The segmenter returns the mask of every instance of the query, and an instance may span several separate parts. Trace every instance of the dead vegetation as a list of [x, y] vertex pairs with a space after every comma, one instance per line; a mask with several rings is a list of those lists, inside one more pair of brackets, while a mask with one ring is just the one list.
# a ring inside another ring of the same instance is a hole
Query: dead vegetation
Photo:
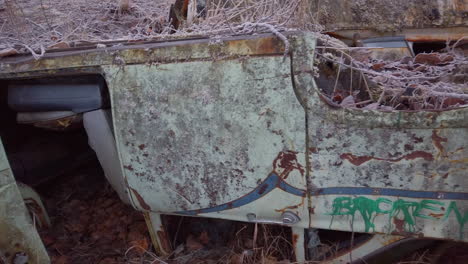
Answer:
[[278, 29], [300, 28], [318, 31], [317, 24], [313, 23], [314, 19], [312, 12], [308, 9], [306, 0], [270, 0], [252, 1], [248, 0], [236, 1], [206, 0], [198, 0], [198, 12], [195, 8], [195, 14], [186, 14], [191, 16], [190, 20], [184, 20], [175, 28], [169, 16], [171, 6], [176, 0], [148, 1], [141, 0], [123, 1], [106, 0], [97, 2], [92, 0], [70, 1], [48, 0], [5, 0], [3, 7], [0, 11], [0, 47], [5, 48], [16, 48], [24, 52], [33, 51], [37, 54], [41, 54], [41, 49], [71, 46], [76, 43], [89, 42], [99, 42], [111, 40], [123, 40], [130, 41], [178, 36], [226, 34], [238, 34], [246, 32], [244, 23], [262, 23], [273, 25]]
[[92, 263], [108, 264], [115, 263], [129, 263], [137, 259], [142, 259], [143, 253], [150, 250], [151, 245], [145, 221], [141, 213], [122, 203], [116, 193], [106, 182], [97, 164], [87, 164], [87, 168], [79, 170], [75, 175], [65, 175], [44, 187], [43, 198], [46, 203], [48, 211], [52, 221], [52, 228], [39, 231], [53, 264]]
[[439, 52], [417, 54], [414, 58], [408, 56], [391, 60], [373, 58], [371, 48], [354, 47], [348, 47], [343, 44], [328, 42], [324, 39], [316, 54], [316, 63], [318, 70], [324, 76], [318, 76], [319, 86], [328, 102], [333, 105], [350, 108], [387, 111], [400, 110], [409, 111], [432, 110], [444, 110], [462, 107], [468, 105], [468, 59], [461, 50], [456, 49], [463, 39], [458, 40], [452, 44], [448, 43], [446, 48]]

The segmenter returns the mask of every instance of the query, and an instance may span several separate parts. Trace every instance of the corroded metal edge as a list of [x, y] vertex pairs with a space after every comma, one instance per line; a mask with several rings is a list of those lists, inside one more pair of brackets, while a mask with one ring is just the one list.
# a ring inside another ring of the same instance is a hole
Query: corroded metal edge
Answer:
[[0, 78], [6, 78], [29, 77], [33, 72], [58, 73], [62, 72], [66, 74], [71, 70], [89, 69], [93, 67], [99, 67], [103, 65], [118, 65], [123, 66], [131, 64], [158, 64], [199, 60], [219, 60], [244, 56], [281, 55], [284, 51], [284, 46], [282, 42], [271, 34], [260, 34], [258, 35], [239, 36], [220, 39], [212, 39], [206, 38], [202, 39], [182, 40], [167, 42], [163, 42], [139, 44], [124, 46], [115, 46], [98, 49], [73, 50], [47, 53], [40, 59], [35, 61], [31, 55], [5, 58], [0, 61]]
[[[28, 78], [55, 75], [104, 74], [100, 66], [109, 65], [119, 65], [124, 69], [127, 64], [160, 64], [191, 61], [210, 60], [214, 61], [246, 56], [267, 56], [282, 55], [284, 51], [284, 44], [271, 34], [261, 34], [253, 36], [238, 36], [218, 40], [206, 39], [181, 40], [169, 42], [162, 42], [111, 47], [103, 49], [97, 49], [70, 51], [64, 51], [51, 53], [36, 61], [30, 56], [13, 57], [0, 60], [0, 79]], [[289, 34], [292, 45], [293, 54], [300, 54], [302, 58], [296, 55], [294, 61], [295, 81], [297, 85], [308, 91], [308, 95], [301, 95], [304, 99], [308, 97], [308, 107], [316, 109], [316, 114], [329, 121], [336, 123], [362, 127], [435, 128], [468, 127], [468, 108], [463, 108], [437, 112], [422, 111], [418, 112], [407, 112], [401, 111], [385, 112], [374, 110], [361, 110], [342, 108], [338, 108], [328, 105], [325, 101], [320, 99], [320, 94], [311, 75], [313, 66], [308, 64], [313, 61], [313, 50], [309, 50], [311, 45], [304, 45], [304, 39], [314, 39], [313, 33], [303, 33], [297, 32]]]

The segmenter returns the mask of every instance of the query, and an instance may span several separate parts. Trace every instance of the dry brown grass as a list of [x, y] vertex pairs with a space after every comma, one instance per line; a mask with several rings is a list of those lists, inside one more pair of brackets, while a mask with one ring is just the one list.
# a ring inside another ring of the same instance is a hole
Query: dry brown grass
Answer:
[[[81, 42], [85, 41], [98, 42], [110, 40], [136, 40], [169, 37], [173, 30], [168, 17], [170, 6], [175, 0], [160, 0], [156, 1], [132, 0], [123, 13], [120, 1], [112, 0], [95, 1], [89, 0], [66, 1], [60, 0], [5, 0], [4, 10], [0, 12], [0, 47], [12, 47], [21, 48], [24, 52], [26, 46], [40, 54], [41, 46], [46, 48], [60, 42]], [[306, 29], [316, 31], [320, 29], [314, 22], [314, 16], [306, 0], [227, 0], [207, 0], [207, 4], [204, 17], [200, 16], [194, 18], [192, 24], [185, 23], [175, 32], [176, 36], [231, 34], [244, 33], [253, 29], [245, 27], [244, 23], [263, 23], [272, 25], [279, 29]]]
[[401, 59], [386, 60], [372, 58], [370, 49], [361, 47], [348, 47], [337, 42], [329, 42], [322, 36], [315, 62], [321, 73], [329, 72], [334, 81], [333, 87], [323, 85], [323, 92], [331, 104], [337, 104], [343, 107], [385, 111], [402, 110], [416, 111], [425, 110], [441, 110], [468, 106], [468, 58], [461, 52], [455, 49], [463, 38], [451, 44], [448, 42], [445, 50], [439, 53], [419, 54], [414, 58], [408, 57]]

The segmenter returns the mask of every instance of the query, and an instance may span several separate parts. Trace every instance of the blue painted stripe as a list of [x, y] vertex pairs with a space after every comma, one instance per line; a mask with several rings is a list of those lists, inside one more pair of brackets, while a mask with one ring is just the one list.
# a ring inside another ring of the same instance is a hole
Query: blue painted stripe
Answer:
[[208, 208], [194, 210], [184, 211], [175, 212], [175, 214], [188, 215], [195, 215], [203, 213], [209, 213], [221, 211], [236, 208], [250, 203], [254, 201], [259, 199], [276, 188], [277, 188], [279, 182], [282, 181], [278, 175], [271, 173], [260, 185], [251, 192], [244, 196], [238, 199], [231, 202], [216, 206]]
[[[327, 187], [325, 188], [321, 188], [311, 191], [311, 196], [338, 195], [368, 195], [389, 196], [410, 198], [427, 199], [468, 200], [468, 193], [454, 192], [445, 192], [423, 191], [406, 190], [390, 188], [353, 187]], [[260, 185], [251, 192], [244, 196], [231, 202], [208, 208], [193, 210], [173, 212], [176, 214], [183, 215], [195, 215], [205, 213], [211, 213], [240, 207], [255, 201], [264, 196], [276, 188], [278, 188], [290, 194], [302, 197], [306, 196], [306, 190], [297, 188], [289, 184], [274, 173], [271, 173]]]
[[282, 190], [286, 192], [294, 195], [303, 197], [306, 196], [306, 191], [301, 189], [299, 189], [289, 184], [282, 180], [279, 183], [278, 187]]
[[390, 196], [410, 198], [433, 199], [463, 200], [468, 200], [468, 193], [454, 192], [444, 192], [424, 191], [406, 190], [390, 188], [381, 188], [359, 187], [329, 187], [325, 188], [321, 188], [313, 191], [312, 190], [311, 195], [315, 196], [328, 195], [369, 195]]

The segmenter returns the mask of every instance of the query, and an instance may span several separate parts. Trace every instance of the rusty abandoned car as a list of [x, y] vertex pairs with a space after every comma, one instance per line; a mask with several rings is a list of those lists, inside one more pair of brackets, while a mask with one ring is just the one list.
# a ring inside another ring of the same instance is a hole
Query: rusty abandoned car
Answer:
[[[387, 110], [342, 107], [322, 95], [330, 88], [349, 85], [344, 78], [327, 77], [327, 62], [318, 66], [316, 61], [324, 42], [314, 33], [295, 31], [282, 33], [288, 44], [275, 33], [227, 36], [222, 38], [198, 37], [180, 39], [109, 43], [104, 48], [91, 44], [48, 51], [38, 61], [26, 53], [0, 59], [0, 134], [6, 153], [0, 143], [0, 256], [8, 263], [28, 259], [28, 263], [50, 263], [49, 257], [30, 217], [32, 210], [39, 225], [50, 225], [45, 207], [31, 186], [46, 181], [51, 169], [57, 170], [69, 158], [85, 160], [90, 155], [96, 155], [107, 179], [122, 201], [143, 212], [155, 251], [162, 256], [171, 254], [174, 249], [162, 215], [209, 218], [286, 226], [291, 229], [291, 241], [296, 261], [321, 260], [337, 263], [349, 263], [350, 255], [358, 263], [373, 263], [377, 255], [391, 250], [412, 251], [436, 240], [468, 242], [468, 116], [466, 104], [443, 110]], [[401, 21], [399, 29], [374, 24], [376, 17], [334, 16], [330, 9], [322, 19], [328, 33], [349, 45], [371, 47], [372, 55], [379, 58], [387, 54], [400, 59], [446, 47], [447, 35], [454, 41], [467, 36], [467, 8], [463, 1], [446, 1], [454, 5], [420, 10], [407, 9], [407, 14], [420, 24], [441, 22], [430, 27], [407, 25], [414, 21]], [[328, 232], [354, 234], [352, 244], [346, 239], [341, 251], [332, 256], [317, 256], [322, 235]], [[338, 10], [350, 9], [342, 4], [348, 1], [330, 1], [324, 6]], [[85, 133], [75, 133], [77, 126]]]

